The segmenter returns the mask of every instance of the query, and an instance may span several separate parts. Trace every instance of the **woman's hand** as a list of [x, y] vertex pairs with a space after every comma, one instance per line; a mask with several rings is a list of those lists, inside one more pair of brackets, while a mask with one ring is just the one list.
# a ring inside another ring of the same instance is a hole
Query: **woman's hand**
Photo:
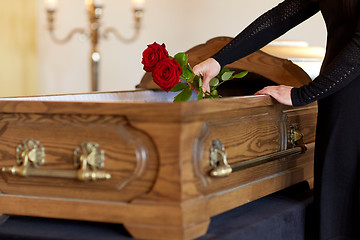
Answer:
[[193, 71], [195, 75], [201, 75], [202, 77], [203, 87], [202, 85], [203, 92], [209, 92], [210, 90], [209, 83], [211, 79], [217, 76], [221, 69], [221, 67], [219, 63], [214, 59], [212, 58], [210, 58], [200, 63], [193, 67]]
[[269, 95], [276, 99], [279, 103], [286, 105], [292, 106], [291, 93], [291, 89], [294, 88], [290, 86], [280, 85], [278, 86], [268, 86], [262, 89], [255, 93], [255, 95]]

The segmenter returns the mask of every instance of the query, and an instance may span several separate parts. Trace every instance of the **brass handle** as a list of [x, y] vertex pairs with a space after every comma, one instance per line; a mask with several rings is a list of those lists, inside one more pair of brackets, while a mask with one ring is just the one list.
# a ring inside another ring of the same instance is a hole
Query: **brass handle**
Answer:
[[285, 157], [292, 155], [306, 152], [308, 147], [313, 148], [315, 143], [311, 143], [306, 146], [303, 142], [303, 135], [298, 129], [291, 127], [290, 132], [290, 143], [295, 146], [292, 148], [282, 151], [262, 156], [247, 160], [232, 164], [227, 163], [227, 155], [223, 145], [220, 140], [214, 140], [210, 149], [210, 165], [212, 166], [212, 170], [209, 173], [211, 177], [224, 177], [228, 176], [233, 172], [245, 169], [276, 160], [277, 159]]
[[105, 163], [105, 155], [103, 150], [99, 149], [99, 144], [91, 142], [81, 143], [81, 146], [77, 148], [74, 152], [74, 165], [79, 169], [77, 172], [77, 179], [82, 181], [91, 180], [106, 179], [110, 179], [111, 175], [105, 172], [98, 171], [98, 169], [103, 168]]
[[111, 174], [97, 170], [104, 167], [105, 158], [104, 151], [99, 149], [99, 145], [96, 143], [82, 143], [74, 152], [74, 164], [76, 169], [72, 170], [56, 170], [40, 169], [39, 166], [45, 164], [45, 152], [44, 147], [40, 145], [39, 141], [35, 140], [26, 140], [16, 148], [17, 166], [7, 167], [2, 168], [2, 172], [10, 174], [25, 177], [44, 177], [61, 178], [76, 179], [82, 181], [109, 179], [111, 178]]

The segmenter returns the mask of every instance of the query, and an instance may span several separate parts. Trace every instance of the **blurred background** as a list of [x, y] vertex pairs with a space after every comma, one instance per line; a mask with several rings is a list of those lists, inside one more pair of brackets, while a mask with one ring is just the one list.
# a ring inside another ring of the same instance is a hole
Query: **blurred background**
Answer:
[[[89, 18], [87, 10], [90, 4], [101, 5], [101, 27], [114, 27], [125, 37], [131, 37], [134, 32], [134, 8], [144, 10], [139, 35], [135, 40], [128, 43], [116, 39], [113, 35], [109, 35], [107, 39], [99, 38], [98, 50], [101, 55], [101, 59], [98, 69], [98, 91], [109, 91], [134, 90], [135, 85], [139, 83], [144, 73], [141, 62], [142, 52], [148, 44], [155, 42], [165, 43], [170, 55], [183, 51], [217, 36], [227, 36], [234, 37], [244, 28], [261, 14], [280, 3], [279, 0], [141, 0], [57, 0], [1, 0], [3, 4], [0, 10], [0, 96], [22, 96], [42, 94], [74, 93], [91, 91], [90, 60], [91, 42], [83, 35], [77, 34], [65, 44], [58, 44], [51, 39], [48, 28], [48, 13], [46, 9], [50, 10], [54, 19], [53, 26], [54, 35], [62, 39], [74, 28], [80, 27], [89, 30]], [[320, 13], [282, 36], [280, 40], [293, 40], [306, 42], [310, 46], [325, 47], [326, 39], [326, 29]]]

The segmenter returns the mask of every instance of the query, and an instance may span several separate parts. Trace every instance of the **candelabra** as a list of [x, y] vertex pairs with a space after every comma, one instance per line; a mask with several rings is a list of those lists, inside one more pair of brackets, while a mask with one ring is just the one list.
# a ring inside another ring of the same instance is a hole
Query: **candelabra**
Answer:
[[107, 27], [103, 28], [101, 21], [103, 13], [103, 0], [85, 0], [85, 3], [89, 17], [89, 29], [81, 28], [75, 28], [68, 33], [68, 35], [63, 38], [58, 38], [55, 34], [55, 29], [54, 25], [57, 8], [58, 0], [45, 0], [48, 24], [48, 30], [52, 39], [55, 43], [62, 44], [66, 43], [73, 38], [74, 34], [81, 34], [85, 39], [89, 39], [91, 43], [90, 62], [91, 91], [98, 91], [99, 73], [99, 66], [101, 58], [101, 54], [99, 48], [99, 43], [101, 38], [106, 39], [111, 33], [119, 40], [126, 43], [130, 43], [137, 39], [139, 34], [143, 17], [143, 7], [146, 0], [132, 0], [134, 21], [135, 21], [134, 28], [134, 34], [128, 38], [123, 37], [114, 27]]

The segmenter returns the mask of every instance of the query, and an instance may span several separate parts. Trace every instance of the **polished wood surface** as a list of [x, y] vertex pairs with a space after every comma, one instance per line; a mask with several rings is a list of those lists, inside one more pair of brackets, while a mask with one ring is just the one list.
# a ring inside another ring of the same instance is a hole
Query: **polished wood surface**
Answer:
[[22, 140], [31, 138], [39, 140], [46, 150], [46, 163], [38, 169], [73, 169], [73, 150], [84, 141], [95, 141], [104, 149], [106, 157], [104, 170], [110, 172], [114, 177], [109, 180], [94, 182], [80, 182], [76, 180], [31, 177], [23, 178], [0, 173], [0, 213], [9, 214], [118, 223], [122, 223], [134, 237], [146, 239], [193, 239], [205, 233], [213, 216], [305, 180], [311, 181], [313, 174], [313, 148], [304, 154], [283, 158], [258, 166], [234, 173], [228, 177], [216, 179], [209, 176], [209, 149], [213, 139], [221, 139], [227, 152], [229, 162], [238, 162], [257, 156], [280, 151], [288, 148], [289, 131], [290, 125], [296, 125], [305, 135], [305, 143], [312, 143], [314, 139], [317, 108], [316, 104], [299, 108], [287, 107], [279, 104], [268, 96], [235, 97], [178, 103], [165, 102], [79, 101], [60, 101], [50, 96], [47, 100], [31, 99], [0, 99], [0, 168], [15, 165], [15, 149]]
[[[48, 178], [40, 177], [21, 178], [14, 176], [6, 176], [5, 182], [0, 183], [1, 191], [10, 194], [33, 195], [44, 197], [74, 198], [88, 200], [129, 201], [149, 191], [156, 174], [157, 166], [157, 156], [155, 147], [147, 136], [131, 127], [125, 118], [120, 116], [87, 115], [75, 114], [45, 114], [41, 113], [35, 114], [9, 113], [0, 115], [1, 143], [2, 164], [6, 166], [16, 165], [14, 146], [29, 138], [36, 138], [45, 148], [45, 164], [39, 167], [43, 170], [51, 170], [56, 169], [74, 171], [74, 150], [84, 142], [92, 142], [101, 143], [100, 148], [105, 151], [106, 159], [105, 171], [111, 174], [111, 179], [106, 181], [90, 182], [85, 183], [71, 179]], [[18, 186], [27, 186], [21, 188]]]

